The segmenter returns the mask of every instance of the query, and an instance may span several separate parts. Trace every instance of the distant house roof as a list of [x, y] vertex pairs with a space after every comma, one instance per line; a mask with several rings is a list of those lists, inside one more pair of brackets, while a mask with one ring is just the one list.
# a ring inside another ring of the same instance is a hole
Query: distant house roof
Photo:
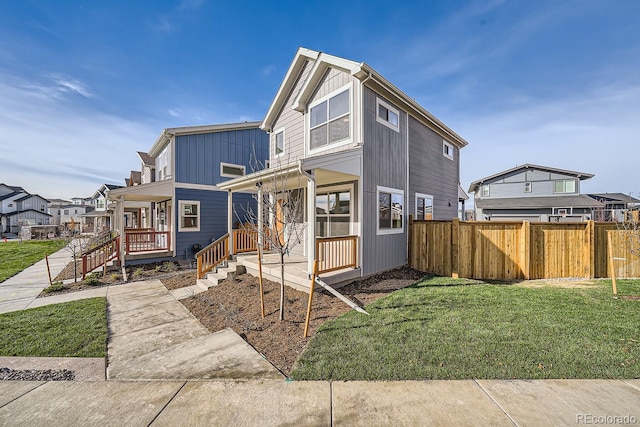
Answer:
[[57, 206], [66, 205], [71, 203], [70, 201], [62, 199], [49, 199], [50, 207], [53, 206]]
[[110, 184], [102, 184], [98, 190], [94, 193], [91, 199], [96, 199], [100, 197], [100, 195], [105, 196], [107, 190], [111, 191], [112, 190], [122, 188], [126, 188], [126, 187], [118, 185]]
[[129, 185], [138, 185], [142, 183], [142, 175], [141, 171], [131, 171], [129, 181]]
[[469, 197], [465, 191], [463, 189], [459, 183], [458, 188], [458, 199], [459, 201], [468, 200], [469, 198]]
[[131, 182], [130, 178], [124, 178], [125, 184], [126, 188], [127, 187], [131, 186]]
[[9, 217], [17, 215], [25, 212], [29, 212], [32, 211], [41, 214], [41, 215], [50, 217], [53, 216], [45, 212], [40, 211], [33, 209], [25, 209], [27, 210], [23, 210], [12, 212], [4, 215], [7, 217]]
[[475, 201], [476, 206], [483, 209], [533, 209], [540, 208], [540, 209], [569, 207], [580, 208], [604, 208], [604, 204], [586, 195], [568, 195], [566, 196], [532, 197], [508, 198], [480, 199]]
[[26, 195], [18, 199], [15, 200], [18, 202], [19, 202], [32, 198], [36, 197], [41, 199], [48, 203], [50, 201], [37, 194], [26, 194]]
[[595, 194], [588, 194], [588, 196], [605, 203], [609, 202], [620, 203], [631, 203], [633, 204], [640, 203], [640, 200], [637, 199], [623, 193], [599, 193]]
[[155, 167], [155, 158], [151, 156], [148, 153], [139, 151], [137, 153], [139, 157], [145, 166]]
[[24, 188], [23, 188], [19, 186], [12, 186], [7, 184], [1, 183], [0, 182], [0, 186], [4, 186], [14, 191], [15, 192], [25, 192]]
[[503, 176], [509, 175], [522, 171], [520, 170], [532, 169], [540, 171], [572, 176], [584, 180], [592, 178], [595, 175], [587, 173], [544, 166], [527, 163], [483, 178], [472, 182], [468, 191], [475, 193], [478, 191], [479, 186], [489, 181], [492, 181]]
[[3, 196], [0, 196], [0, 201], [11, 198], [24, 192], [22, 191], [16, 191], [7, 194]]

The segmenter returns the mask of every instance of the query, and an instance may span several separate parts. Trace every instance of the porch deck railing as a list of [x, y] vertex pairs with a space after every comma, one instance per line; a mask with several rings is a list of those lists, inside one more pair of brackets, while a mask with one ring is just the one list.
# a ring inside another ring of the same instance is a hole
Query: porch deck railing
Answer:
[[112, 260], [120, 257], [120, 235], [115, 235], [114, 237], [87, 251], [82, 256], [82, 279], [84, 280], [87, 273]]
[[197, 278], [199, 279], [203, 278], [205, 274], [214, 269], [218, 265], [224, 261], [229, 259], [229, 235], [228, 233], [223, 236], [212, 243], [195, 254], [197, 261]]
[[166, 251], [170, 249], [170, 231], [163, 231], [147, 230], [139, 231], [139, 229], [127, 229], [125, 232], [125, 250], [127, 254], [139, 252], [160, 251]]
[[[257, 247], [258, 237], [258, 230], [233, 229], [233, 253], [255, 252], [259, 249]], [[263, 250], [269, 250], [269, 230], [265, 228], [263, 235]]]
[[357, 248], [358, 236], [342, 236], [340, 237], [316, 238], [316, 257], [318, 264], [317, 274], [321, 274], [346, 268], [357, 268]]

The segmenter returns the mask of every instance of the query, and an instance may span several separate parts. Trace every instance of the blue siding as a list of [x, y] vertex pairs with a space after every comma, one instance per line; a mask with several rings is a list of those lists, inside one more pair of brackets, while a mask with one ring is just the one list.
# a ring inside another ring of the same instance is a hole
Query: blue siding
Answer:
[[[227, 211], [228, 193], [224, 191], [176, 188], [175, 215], [174, 229], [178, 231], [179, 211], [179, 204], [180, 200], [200, 201], [200, 231], [194, 232], [176, 232], [176, 258], [183, 259], [186, 255], [187, 259], [193, 257], [192, 247], [195, 243], [205, 246], [227, 233], [228, 228], [227, 223], [228, 209]], [[233, 197], [233, 202], [236, 207], [236, 211], [243, 221], [244, 210], [249, 202], [254, 212], [257, 208], [255, 201], [250, 194], [235, 193]], [[239, 220], [234, 213], [234, 224]]]
[[220, 162], [245, 165], [247, 173], [253, 172], [256, 164], [255, 157], [263, 166], [269, 155], [269, 138], [267, 133], [259, 129], [248, 129], [176, 136], [175, 159], [175, 182], [211, 185], [215, 185], [230, 178], [220, 177]]

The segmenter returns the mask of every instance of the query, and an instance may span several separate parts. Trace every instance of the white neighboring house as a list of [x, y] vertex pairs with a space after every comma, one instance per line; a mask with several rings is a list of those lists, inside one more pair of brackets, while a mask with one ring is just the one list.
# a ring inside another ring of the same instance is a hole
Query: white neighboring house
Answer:
[[[102, 231], [110, 230], [112, 225], [113, 210], [109, 208], [107, 196], [110, 191], [115, 189], [122, 188], [122, 186], [110, 184], [102, 184], [99, 189], [95, 192], [91, 198], [91, 206], [93, 207], [93, 211], [88, 211], [82, 215], [86, 230], [83, 232], [92, 232], [96, 234]], [[87, 230], [92, 226], [93, 226], [92, 230]]]
[[0, 184], [0, 233], [12, 233], [17, 234], [22, 226], [41, 225], [49, 225], [51, 216], [48, 212], [48, 200], [36, 194], [31, 194], [25, 191], [22, 187]]

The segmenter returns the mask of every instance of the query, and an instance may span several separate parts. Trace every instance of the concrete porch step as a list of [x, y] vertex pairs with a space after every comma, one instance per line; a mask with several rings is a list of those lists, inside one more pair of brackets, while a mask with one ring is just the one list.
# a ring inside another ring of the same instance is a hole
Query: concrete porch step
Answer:
[[236, 261], [231, 260], [227, 262], [227, 265], [222, 267], [217, 267], [215, 271], [208, 273], [204, 279], [197, 279], [197, 285], [205, 288], [205, 290], [213, 286], [217, 286], [219, 282], [224, 280], [228, 278], [231, 274], [240, 275], [246, 273], [246, 269], [243, 265]]

